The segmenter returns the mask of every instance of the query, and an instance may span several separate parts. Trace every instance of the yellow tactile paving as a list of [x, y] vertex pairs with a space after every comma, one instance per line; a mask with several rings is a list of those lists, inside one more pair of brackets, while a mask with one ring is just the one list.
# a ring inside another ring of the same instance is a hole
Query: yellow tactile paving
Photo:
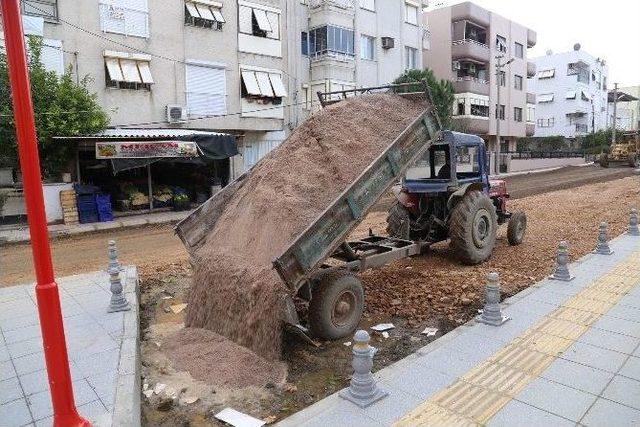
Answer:
[[604, 275], [518, 336], [508, 345], [468, 372], [447, 388], [440, 391], [395, 423], [396, 427], [433, 426], [468, 426], [485, 424], [506, 404], [544, 371], [603, 315], [609, 311], [620, 299], [640, 282], [640, 250], [632, 254]]

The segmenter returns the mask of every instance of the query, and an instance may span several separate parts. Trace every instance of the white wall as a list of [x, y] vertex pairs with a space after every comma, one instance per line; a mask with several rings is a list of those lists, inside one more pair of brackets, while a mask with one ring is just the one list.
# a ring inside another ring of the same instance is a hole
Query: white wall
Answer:
[[69, 190], [73, 189], [72, 184], [60, 183], [54, 183], [50, 184], [43, 184], [43, 189], [47, 222], [50, 223], [62, 220], [63, 216], [60, 199], [60, 192], [64, 190]]

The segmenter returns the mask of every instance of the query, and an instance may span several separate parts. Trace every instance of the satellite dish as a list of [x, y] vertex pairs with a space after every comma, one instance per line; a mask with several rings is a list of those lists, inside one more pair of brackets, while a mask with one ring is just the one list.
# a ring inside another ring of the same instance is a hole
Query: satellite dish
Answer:
[[573, 47], [574, 51], [578, 51], [582, 48], [581, 47], [580, 43], [575, 43]]
[[546, 51], [546, 55], [550, 56], [551, 55], [553, 54], [553, 51], [550, 49]]

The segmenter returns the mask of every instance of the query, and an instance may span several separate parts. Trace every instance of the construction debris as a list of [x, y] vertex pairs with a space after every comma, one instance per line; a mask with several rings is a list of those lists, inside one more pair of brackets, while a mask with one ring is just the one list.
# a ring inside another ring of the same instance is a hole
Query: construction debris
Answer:
[[235, 427], [261, 427], [266, 424], [266, 422], [250, 416], [231, 408], [225, 408], [225, 409], [216, 414], [215, 413], [215, 418], [221, 421], [231, 425]]
[[394, 324], [390, 323], [381, 323], [383, 324], [378, 324], [374, 326], [371, 327], [372, 330], [379, 332], [387, 331], [395, 328]]
[[436, 335], [439, 329], [437, 328], [430, 327], [426, 327], [421, 333], [424, 335], [428, 336], [426, 337], [431, 337]]
[[186, 308], [188, 304], [184, 303], [180, 303], [182, 304], [178, 304], [172, 305], [169, 307], [171, 311], [175, 314], [177, 314], [181, 312]]

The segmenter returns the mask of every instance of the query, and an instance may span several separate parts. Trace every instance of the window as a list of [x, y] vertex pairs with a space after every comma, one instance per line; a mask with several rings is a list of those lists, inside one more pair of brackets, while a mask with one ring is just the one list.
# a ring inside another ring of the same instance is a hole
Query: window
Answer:
[[588, 125], [586, 124], [577, 124], [575, 125], [576, 129], [576, 132], [579, 133], [588, 133]]
[[517, 90], [523, 90], [523, 77], [519, 75], [514, 75], [514, 88]]
[[270, 9], [269, 10], [247, 5], [244, 2], [239, 5], [239, 32], [257, 37], [280, 40], [280, 14]]
[[546, 79], [553, 78], [555, 75], [555, 69], [551, 68], [553, 69], [550, 69], [542, 70], [537, 73], [538, 77], [538, 79]]
[[360, 47], [361, 55], [361, 59], [368, 60], [375, 60], [375, 39], [376, 38], [364, 35], [361, 35]]
[[332, 26], [323, 26], [310, 31], [309, 36], [309, 48], [310, 54], [317, 56], [330, 55], [343, 55], [349, 57], [354, 57], [354, 32], [348, 29]]
[[415, 69], [419, 68], [418, 65], [418, 50], [414, 48], [406, 46], [405, 47], [405, 69], [409, 70], [411, 69]]
[[577, 75], [577, 81], [584, 83], [589, 84], [589, 77], [590, 73], [588, 65], [582, 62], [578, 62], [574, 63], [569, 63], [567, 67], [567, 75]]
[[418, 25], [419, 21], [419, 8], [418, 6], [411, 3], [405, 3], [406, 14], [405, 21], [410, 24], [414, 25]]
[[150, 56], [107, 51], [105, 54], [105, 68], [106, 86], [119, 89], [146, 90], [150, 90], [151, 86], [154, 82], [150, 68]]
[[213, 116], [226, 114], [226, 76], [225, 69], [218, 66], [196, 63], [186, 64], [186, 92], [187, 108], [189, 116]]
[[498, 35], [496, 37], [496, 49], [501, 52], [506, 53], [507, 51], [507, 45], [506, 38], [502, 36]]
[[591, 100], [591, 95], [587, 92], [584, 90], [582, 90], [581, 93], [581, 99], [584, 101], [590, 102]]
[[553, 102], [554, 98], [554, 94], [552, 93], [548, 93], [546, 94], [542, 94], [538, 95], [537, 99], [538, 103], [548, 103]]
[[505, 120], [505, 105], [496, 105], [496, 117], [500, 119], [501, 120]]
[[465, 99], [463, 98], [457, 100], [457, 106], [456, 115], [460, 116], [466, 114], [465, 101]]
[[470, 98], [471, 108], [471, 115], [474, 116], [485, 117], [489, 117], [489, 103], [488, 99]]
[[57, 0], [21, 0], [21, 9], [23, 14], [27, 15], [43, 17], [47, 21], [58, 21], [57, 4]]
[[514, 120], [517, 122], [522, 122], [523, 120], [523, 109], [520, 107], [514, 107]]
[[147, 0], [99, 0], [99, 5], [101, 26], [101, 30], [105, 32], [123, 34], [129, 36], [133, 36], [146, 38], [149, 37], [148, 16], [148, 7]]
[[222, 30], [223, 24], [226, 22], [221, 12], [221, 4], [215, 3], [211, 1], [203, 0], [188, 1], [185, 1], [185, 24], [204, 28], [208, 28], [218, 30]]
[[506, 72], [504, 71], [500, 71], [499, 74], [499, 82], [500, 86], [505, 87], [506, 87]]
[[553, 117], [549, 118], [541, 118], [537, 119], [536, 123], [537, 127], [544, 128], [553, 127], [555, 124], [555, 119], [556, 118]]
[[576, 91], [574, 90], [568, 90], [566, 93], [565, 98], [568, 100], [572, 100], [576, 99]]
[[518, 58], [522, 59], [524, 56], [524, 49], [523, 44], [522, 44], [515, 42], [514, 45], [515, 56]]
[[360, 8], [371, 11], [375, 11], [375, 0], [359, 0], [359, 2]]
[[527, 108], [527, 122], [530, 123], [534, 123], [535, 121], [535, 106], [531, 105], [528, 105]]
[[242, 97], [247, 98], [254, 99], [258, 98], [267, 100], [277, 104], [281, 103], [283, 97], [287, 96], [286, 90], [282, 81], [281, 74], [276, 72], [271, 72], [264, 70], [241, 69], [242, 85]]
[[305, 56], [309, 56], [309, 40], [308, 33], [306, 32], [301, 32], [301, 54]]

